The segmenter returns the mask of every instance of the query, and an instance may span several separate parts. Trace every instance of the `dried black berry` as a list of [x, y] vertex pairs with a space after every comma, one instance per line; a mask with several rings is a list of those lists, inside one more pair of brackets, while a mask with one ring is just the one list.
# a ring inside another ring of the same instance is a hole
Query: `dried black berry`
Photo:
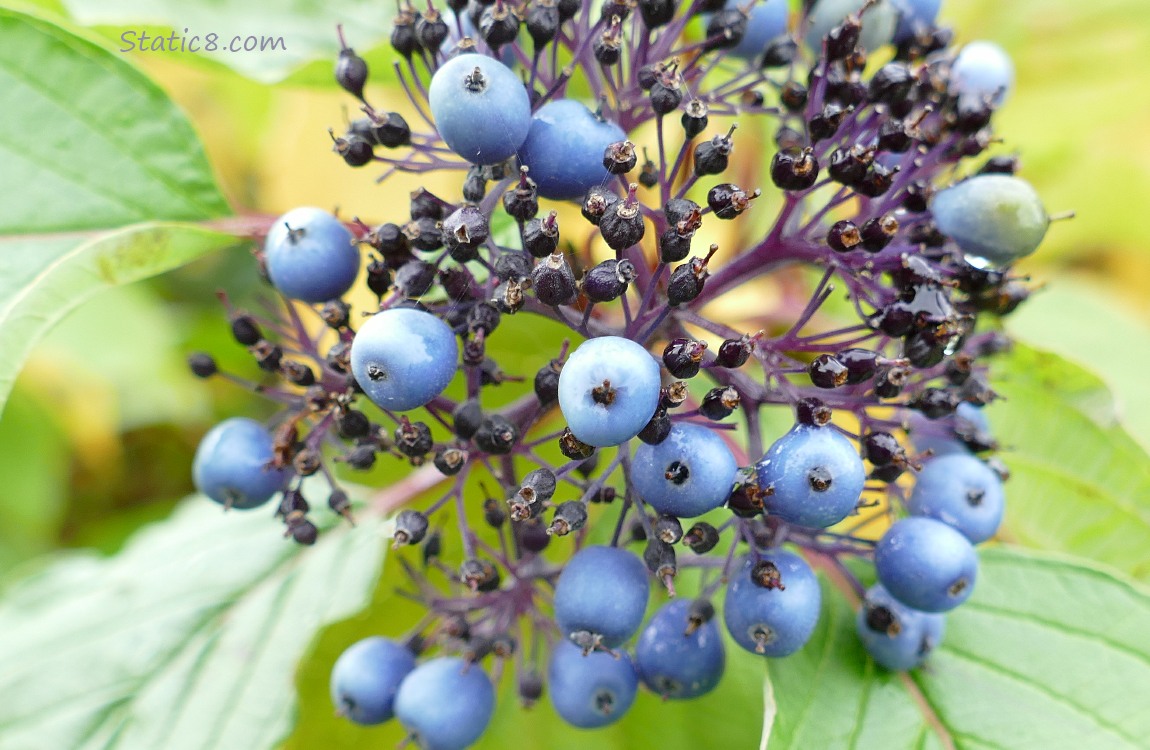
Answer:
[[694, 151], [694, 171], [696, 176], [715, 175], [720, 174], [726, 170], [733, 147], [732, 135], [737, 125], [732, 125], [730, 129], [726, 135], [717, 135], [710, 139], [699, 144]]
[[372, 162], [374, 156], [372, 143], [366, 139], [355, 135], [349, 135], [345, 137], [336, 137], [330, 128], [329, 133], [333, 141], [333, 151], [340, 155], [349, 166], [360, 167]]
[[712, 550], [718, 543], [720, 539], [719, 533], [715, 527], [708, 523], [699, 521], [695, 523], [684, 535], [682, 540], [695, 554], [704, 554]]
[[709, 121], [707, 104], [701, 100], [696, 98], [688, 102], [681, 117], [681, 123], [685, 133], [685, 137], [689, 140], [694, 138], [703, 132], [707, 126]]
[[716, 354], [716, 364], [722, 367], [731, 368], [741, 367], [749, 358], [755, 348], [755, 338], [747, 334], [737, 339], [727, 339], [720, 346]]
[[688, 379], [698, 374], [707, 345], [706, 341], [678, 338], [668, 343], [662, 355], [664, 365], [672, 376], [681, 379]]
[[788, 81], [782, 88], [779, 93], [780, 101], [787, 110], [794, 113], [798, 113], [804, 110], [808, 102], [809, 92], [807, 88], [797, 81]]
[[532, 271], [532, 287], [536, 297], [542, 304], [550, 306], [564, 305], [573, 301], [577, 294], [577, 283], [574, 274], [563, 253], [556, 251], [543, 260]]
[[559, 10], [554, 0], [537, 0], [528, 6], [524, 20], [524, 24], [537, 50], [543, 47], [554, 39], [560, 26], [560, 17]]
[[411, 422], [407, 417], [403, 417], [400, 424], [394, 432], [394, 443], [397, 450], [410, 458], [421, 458], [431, 450], [433, 445], [433, 440], [429, 426], [422, 422]]
[[846, 384], [849, 370], [832, 354], [822, 354], [815, 358], [808, 367], [808, 373], [812, 383], [817, 387], [827, 389], [837, 388]]
[[377, 143], [386, 148], [395, 148], [410, 145], [411, 139], [411, 129], [405, 119], [398, 112], [387, 112], [382, 118], [373, 121], [372, 135]]
[[504, 194], [502, 200], [505, 211], [518, 221], [525, 222], [535, 217], [538, 212], [539, 207], [537, 185], [528, 175], [528, 167], [522, 167], [519, 181], [515, 187]]
[[837, 252], [848, 252], [859, 246], [862, 242], [861, 233], [856, 225], [848, 220], [841, 220], [834, 223], [828, 232], [826, 240], [829, 247]]
[[481, 423], [473, 438], [476, 445], [482, 450], [488, 453], [502, 455], [509, 453], [513, 448], [519, 437], [518, 429], [511, 422], [501, 415], [494, 414], [486, 417]]
[[879, 217], [871, 219], [864, 223], [861, 229], [862, 244], [864, 249], [870, 252], [880, 252], [892, 241], [899, 231], [899, 222], [891, 213]]
[[756, 190], [752, 193], [748, 194], [736, 185], [729, 183], [723, 183], [713, 187], [708, 193], [708, 205], [718, 219], [730, 220], [738, 216], [748, 208], [752, 200], [760, 195], [760, 191]]
[[793, 39], [786, 35], [781, 35], [769, 41], [763, 51], [760, 61], [761, 67], [765, 69], [787, 67], [794, 61], [798, 53], [798, 45]]
[[609, 173], [618, 175], [625, 174], [633, 169], [638, 164], [634, 144], [629, 141], [621, 141], [608, 145], [604, 151], [603, 166]]
[[776, 152], [771, 164], [771, 175], [773, 181], [779, 188], [790, 191], [799, 191], [808, 189], [814, 185], [819, 175], [819, 164], [812, 154], [812, 149], [808, 147], [801, 150], [787, 150]]
[[280, 369], [285, 378], [290, 382], [296, 385], [305, 387], [313, 385], [316, 383], [315, 373], [310, 367], [303, 363], [292, 360], [283, 360], [280, 365]]
[[577, 500], [563, 502], [556, 508], [552, 522], [547, 529], [548, 533], [557, 536], [564, 536], [583, 527], [586, 523], [588, 516], [586, 504]]
[[833, 415], [832, 411], [821, 399], [810, 397], [799, 400], [796, 406], [796, 421], [800, 424], [811, 426], [822, 426], [829, 423]]
[[671, 431], [672, 423], [665, 407], [660, 406], [656, 410], [650, 420], [637, 435], [640, 440], [647, 444], [656, 445], [661, 443], [667, 438]]
[[204, 353], [194, 353], [187, 358], [188, 367], [196, 377], [203, 378], [207, 378], [214, 375], [218, 372], [218, 368], [215, 359], [209, 355]]
[[606, 302], [616, 299], [624, 294], [628, 286], [635, 278], [636, 270], [633, 264], [628, 260], [607, 260], [598, 264], [587, 272], [582, 281], [582, 291], [592, 302]]
[[437, 268], [433, 264], [418, 260], [410, 260], [396, 271], [394, 282], [396, 288], [406, 297], [418, 297], [426, 293], [431, 287], [435, 281]]
[[673, 19], [677, 3], [673, 0], [638, 0], [638, 6], [641, 18], [646, 26], [650, 29], [654, 29], [666, 25]]
[[245, 346], [253, 346], [263, 338], [261, 329], [252, 317], [245, 314], [239, 314], [232, 317], [230, 321], [232, 335], [237, 342]]
[[550, 405], [558, 400], [558, 382], [563, 363], [557, 359], [552, 359], [549, 363], [540, 368], [534, 379], [534, 390], [541, 404]]
[[593, 187], [587, 192], [582, 205], [582, 215], [592, 224], [598, 226], [602, 218], [621, 199], [616, 195], [603, 187]]
[[402, 545], [412, 545], [417, 544], [424, 539], [429, 525], [427, 517], [421, 512], [410, 509], [404, 509], [397, 514], [395, 521], [394, 541], [397, 548]]
[[668, 283], [667, 296], [669, 306], [675, 306], [692, 301], [702, 292], [706, 279], [709, 275], [708, 262], [718, 250], [718, 245], [711, 245], [707, 255], [703, 258], [693, 257], [686, 263], [675, 268], [672, 272]]
[[458, 474], [466, 464], [468, 459], [468, 453], [462, 449], [451, 447], [446, 447], [438, 450], [433, 459], [433, 463], [438, 470], [446, 476], [452, 476]]
[[632, 183], [629, 187], [627, 199], [614, 204], [612, 208], [605, 211], [599, 221], [599, 230], [604, 240], [613, 250], [620, 251], [639, 243], [643, 238], [645, 231], [645, 225], [639, 204], [636, 198], [637, 184]]
[[562, 434], [559, 439], [559, 447], [564, 456], [572, 460], [585, 459], [591, 456], [596, 451], [594, 447], [581, 441], [567, 428]]
[[892, 61], [878, 69], [873, 76], [868, 87], [868, 97], [872, 102], [890, 104], [906, 99], [915, 83], [915, 79], [908, 65], [904, 62]]
[[813, 143], [832, 137], [836, 132], [850, 110], [834, 102], [827, 102], [821, 111], [812, 117], [808, 124], [808, 130]]
[[524, 225], [523, 234], [523, 249], [536, 258], [545, 258], [555, 252], [558, 247], [559, 233], [556, 211], [552, 211], [543, 219], [533, 218]]
[[728, 386], [713, 388], [706, 394], [700, 404], [699, 412], [702, 416], [715, 421], [719, 421], [731, 415], [740, 403], [741, 397], [735, 388]]
[[342, 45], [340, 50], [335, 69], [335, 80], [345, 90], [362, 101], [363, 97], [363, 89], [368, 77], [368, 67], [365, 61], [360, 57], [349, 47]]

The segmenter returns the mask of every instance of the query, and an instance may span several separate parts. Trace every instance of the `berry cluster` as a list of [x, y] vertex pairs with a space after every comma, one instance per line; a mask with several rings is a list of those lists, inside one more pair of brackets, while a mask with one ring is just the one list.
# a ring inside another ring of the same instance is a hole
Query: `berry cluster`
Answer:
[[[277, 497], [286, 535], [305, 545], [318, 538], [301, 480], [317, 473], [330, 485], [329, 508], [351, 520], [351, 505], [330, 464], [363, 471], [382, 459], [403, 461], [450, 487], [425, 507], [395, 507], [394, 545], [420, 547], [421, 568], [398, 556], [428, 614], [409, 634], [354, 643], [332, 669], [332, 698], [340, 713], [363, 725], [397, 718], [422, 748], [462, 749], [479, 739], [495, 707], [492, 674], [511, 670], [525, 704], [547, 694], [560, 715], [575, 727], [601, 727], [625, 715], [641, 684], [667, 699], [691, 699], [716, 687], [726, 659], [716, 609], [734, 643], [754, 654], [781, 658], [803, 647], [818, 622], [822, 593], [814, 567], [854, 586], [860, 640], [879, 665], [898, 671], [918, 666], [943, 637], [943, 614], [971, 596], [979, 567], [973, 545], [993, 537], [1002, 517], [1004, 472], [981, 408], [993, 400], [986, 361], [1009, 345], [995, 325], [1029, 294], [1010, 264], [1036, 250], [1051, 219], [1011, 158], [993, 157], [967, 168], [993, 141], [989, 123], [1011, 88], [1011, 61], [990, 42], [951, 48], [951, 32], [935, 24], [939, 0], [818, 0], [791, 14], [786, 1], [610, 0], [594, 5], [558, 0], [448, 0], [449, 9], [401, 7], [392, 34], [396, 73], [420, 125], [368, 102], [368, 64], [344, 43], [335, 80], [358, 100], [364, 115], [333, 139], [335, 152], [351, 167], [455, 175], [456, 194], [412, 193], [408, 213], [375, 228], [312, 208], [290, 210], [269, 228], [260, 258], [267, 279], [285, 300], [282, 317], [264, 320], [229, 307], [232, 332], [275, 382], [253, 386], [282, 406], [270, 430], [248, 419], [228, 419], [205, 436], [194, 465], [196, 485], [229, 509], [257, 508]], [[505, 373], [487, 349], [505, 317], [517, 314], [558, 320], [579, 343], [541, 354], [532, 389], [502, 408], [492, 408], [489, 389], [533, 375]], [[754, 310], [760, 277], [774, 276], [792, 290], [807, 267], [822, 276], [785, 316]], [[740, 151], [757, 158], [756, 128], [774, 134], [763, 187], [735, 184]], [[766, 232], [727, 247], [697, 240], [728, 222], [749, 225], [745, 213], [773, 219]], [[741, 330], [714, 316], [712, 302], [734, 293], [750, 308], [755, 330]], [[667, 600], [643, 625], [653, 582], [672, 598], [682, 570], [700, 570], [692, 596]], [[761, 417], [766, 409], [789, 409], [794, 426], [765, 446]], [[856, 320], [836, 325], [824, 306], [836, 288], [845, 293]], [[851, 558], [873, 559], [879, 582], [867, 590], [852, 573]], [[460, 559], [449, 565], [442, 528], [450, 514], [458, 526]], [[200, 353], [190, 359], [196, 375], [240, 380]], [[353, 316], [350, 300], [369, 291], [378, 304]], [[366, 291], [356, 287], [366, 247]]]

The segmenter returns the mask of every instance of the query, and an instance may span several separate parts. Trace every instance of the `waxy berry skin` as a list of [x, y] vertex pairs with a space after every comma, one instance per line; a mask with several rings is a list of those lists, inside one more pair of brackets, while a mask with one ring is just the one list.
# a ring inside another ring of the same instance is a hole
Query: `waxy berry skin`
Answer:
[[701, 425], [679, 422], [673, 425], [666, 439], [656, 445], [642, 444], [636, 450], [632, 464], [631, 480], [641, 499], [658, 513], [687, 518], [699, 516], [722, 505], [729, 496], [738, 468], [734, 457], [719, 433]]
[[907, 502], [907, 510], [911, 515], [935, 518], [955, 528], [966, 536], [974, 545], [992, 538], [1002, 520], [1005, 505], [1002, 481], [994, 471], [977, 457], [964, 452], [955, 453], [931, 458], [916, 475], [916, 483]]
[[[750, 8], [744, 33], [738, 44], [726, 51], [733, 55], [751, 60], [759, 58], [771, 41], [786, 33], [789, 11], [787, 0], [767, 0], [754, 3]], [[725, 9], [745, 7], [747, 3], [736, 0], [726, 0]]]
[[899, 13], [899, 18], [893, 41], [897, 44], [913, 40], [916, 36], [929, 31], [934, 24], [941, 7], [942, 0], [891, 0]]
[[623, 643], [639, 629], [646, 607], [649, 589], [646, 566], [636, 555], [624, 549], [601, 546], [592, 546], [584, 548], [571, 557], [558, 579], [554, 596], [555, 618], [562, 636], [569, 639], [574, 633], [585, 632], [601, 636], [603, 646], [613, 648]]
[[407, 647], [383, 637], [370, 637], [354, 643], [342, 653], [333, 667], [330, 682], [330, 691], [333, 704], [341, 714], [357, 724], [370, 725], [383, 723], [394, 716], [394, 698], [401, 682], [416, 666], [415, 656]]
[[588, 340], [571, 353], [560, 374], [559, 381], [559, 402], [562, 413], [575, 437], [587, 444], [597, 447], [618, 445], [636, 436], [650, 420], [658, 405], [661, 384], [658, 366], [652, 356], [640, 345], [623, 337], [608, 336]]
[[641, 678], [648, 688], [665, 699], [691, 699], [708, 693], [718, 685], [725, 668], [725, 650], [717, 620], [713, 618], [696, 626], [688, 633], [692, 624], [689, 619], [692, 602], [688, 599], [676, 599], [665, 604], [654, 614], [639, 636], [635, 646], [635, 663]]
[[788, 656], [802, 647], [809, 638], [818, 620], [821, 603], [821, 592], [817, 578], [806, 561], [792, 552], [776, 549], [760, 554], [759, 559], [773, 564], [778, 570], [780, 587], [765, 588], [751, 579], [752, 561], [748, 559], [731, 578], [723, 605], [724, 621], [729, 633], [741, 647], [750, 652], [770, 657]]
[[599, 118], [580, 102], [570, 99], [556, 99], [545, 104], [533, 115], [526, 139], [519, 150], [520, 161], [529, 168], [529, 177], [537, 183], [539, 196], [555, 200], [581, 200], [591, 187], [604, 183], [609, 174], [603, 165], [604, 151], [609, 145], [626, 140], [626, 133], [615, 123]]
[[771, 490], [765, 500], [768, 513], [802, 526], [825, 528], [843, 520], [856, 508], [864, 486], [866, 475], [864, 465], [851, 441], [831, 427], [798, 424], [772, 445], [756, 468], [760, 487]]
[[495, 709], [495, 691], [490, 679], [479, 664], [470, 664], [462, 659], [454, 657], [438, 657], [420, 664], [401, 682], [394, 703], [395, 716], [415, 738], [418, 746], [424, 750], [462, 750], [477, 741], [487, 727]]
[[961, 532], [937, 519], [922, 517], [910, 517], [899, 520], [885, 532], [875, 549], [875, 567], [879, 580], [894, 597], [907, 606], [926, 612], [944, 612], [959, 606], [972, 594], [977, 577], [978, 560], [972, 544]]
[[868, 589], [856, 617], [856, 631], [865, 649], [878, 664], [891, 671], [905, 671], [919, 666], [941, 642], [945, 631], [945, 616], [941, 614], [922, 612], [906, 606], [893, 597], [881, 584], [875, 584]]
[[632, 705], [637, 694], [639, 680], [632, 659], [624, 652], [617, 656], [603, 651], [594, 651], [585, 655], [582, 649], [569, 641], [560, 641], [554, 646], [548, 668], [548, 690], [552, 704], [562, 719], [573, 726], [586, 729], [606, 726], [620, 720]]
[[292, 473], [289, 469], [274, 467], [275, 454], [272, 436], [262, 424], [249, 418], [234, 417], [219, 423], [204, 436], [197, 449], [193, 464], [193, 479], [197, 490], [229, 509], [248, 510], [263, 505], [284, 488]]
[[526, 138], [531, 124], [530, 103], [522, 83], [513, 71], [495, 59], [480, 54], [463, 54], [446, 62], [437, 70], [430, 83], [428, 99], [432, 117], [441, 137], [456, 154], [475, 164], [488, 165], [504, 161], [516, 153]]
[[[824, 37], [847, 18], [849, 14], [857, 14], [863, 7], [866, 0], [818, 0], [811, 9], [808, 18], [808, 24], [804, 39], [808, 47], [817, 53], [822, 49]], [[898, 11], [889, 0], [880, 0], [866, 11], [862, 22], [859, 43], [866, 51], [873, 51], [892, 40], [898, 21]]]
[[393, 308], [378, 313], [362, 323], [351, 346], [351, 367], [357, 383], [374, 403], [383, 409], [404, 411], [423, 406], [441, 393], [454, 376], [458, 354], [456, 337], [444, 322], [430, 313], [410, 308]]
[[268, 273], [273, 285], [286, 297], [310, 303], [319, 303], [341, 297], [352, 286], [359, 272], [361, 254], [353, 242], [352, 233], [331, 214], [319, 208], [302, 207], [291, 210], [278, 218], [269, 231], [264, 244], [264, 255]]
[[987, 41], [975, 41], [964, 46], [951, 64], [949, 88], [950, 93], [959, 98], [961, 103], [981, 104], [988, 101], [995, 107], [1001, 106], [1005, 101], [1013, 85], [1014, 75], [1013, 63], [1009, 55], [997, 44]]
[[936, 193], [930, 203], [929, 207], [938, 229], [952, 239], [967, 256], [967, 260], [978, 266], [1006, 266], [1034, 252], [1045, 236], [1050, 220], [1037, 193], [1029, 183], [1015, 176], [991, 173], [974, 176]]

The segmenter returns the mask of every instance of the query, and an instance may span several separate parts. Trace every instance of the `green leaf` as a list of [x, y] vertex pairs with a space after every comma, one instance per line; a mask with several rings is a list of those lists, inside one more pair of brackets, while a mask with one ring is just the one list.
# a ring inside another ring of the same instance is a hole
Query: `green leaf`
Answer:
[[233, 236], [186, 224], [155, 222], [99, 234], [84, 242], [68, 237], [27, 242], [0, 240], [0, 257], [4, 270], [0, 275], [0, 350], [6, 353], [0, 363], [0, 405], [2, 409], [17, 374], [33, 345], [50, 328], [84, 300], [104, 289], [149, 277], [184, 264], [209, 252], [235, 247], [240, 240]]
[[314, 548], [302, 548], [281, 538], [280, 525], [265, 511], [225, 513], [213, 503], [198, 498], [185, 504], [171, 519], [143, 530], [114, 559], [82, 554], [68, 557], [9, 587], [0, 606], [0, 695], [0, 748], [274, 748], [289, 733], [295, 719], [295, 697], [290, 685], [297, 665], [318, 629], [363, 608], [374, 588], [383, 559], [382, 522], [367, 518], [354, 530], [344, 525], [323, 533]]
[[0, 156], [8, 189], [0, 206], [0, 235], [17, 235], [23, 241], [15, 247], [3, 247], [4, 255], [39, 254], [41, 248], [24, 245], [42, 233], [111, 228], [153, 219], [198, 220], [225, 215], [229, 210], [213, 179], [200, 144], [184, 116], [158, 87], [116, 54], [47, 21], [7, 9], [0, 9]]
[[1055, 355], [1017, 345], [1012, 355], [996, 363], [994, 388], [1006, 398], [988, 408], [996, 437], [1005, 449], [1002, 456], [1014, 476], [1007, 484], [1007, 505], [1003, 536], [1026, 545], [1066, 552], [1098, 560], [1142, 580], [1150, 579], [1150, 456], [1116, 424], [1114, 406], [1104, 385], [1096, 376]]
[[[135, 50], [143, 54], [193, 58], [198, 54], [177, 43], [174, 51], [167, 44], [169, 31], [184, 39], [199, 36], [205, 46], [208, 33], [217, 35], [218, 50], [198, 52], [203, 57], [225, 65], [251, 78], [268, 83], [278, 82], [300, 65], [322, 58], [328, 60], [328, 77], [339, 49], [335, 26], [342, 24], [351, 46], [360, 52], [387, 38], [396, 5], [367, 0], [275, 0], [254, 4], [240, 0], [219, 0], [209, 3], [190, 3], [179, 0], [63, 0], [68, 12], [80, 23], [87, 26], [105, 26], [119, 49], [127, 50], [131, 41]], [[236, 35], [242, 40], [249, 36], [283, 42], [260, 50], [234, 52], [227, 48]], [[121, 39], [125, 32], [138, 32], [145, 26], [160, 27], [165, 45], [162, 49], [148, 40], [141, 49], [138, 35]]]
[[0, 526], [0, 571], [5, 571], [22, 560], [50, 550], [57, 538], [58, 528], [66, 510], [70, 469], [68, 440], [48, 400], [26, 386], [17, 388], [18, 396], [0, 418], [0, 455], [4, 456], [5, 465], [20, 469], [5, 472], [3, 490], [0, 494], [0, 517], [5, 520]]
[[1145, 398], [1145, 357], [1131, 356], [1138, 352], [1150, 352], [1150, 326], [1134, 307], [1123, 304], [1113, 290], [1077, 281], [1067, 276], [1059, 276], [1035, 294], [1005, 321], [1010, 332], [1029, 344], [1097, 368], [1097, 374], [1113, 390], [1116, 411], [1126, 429], [1145, 447], [1150, 447], [1150, 399]]
[[1150, 734], [1150, 715], [1144, 709], [1144, 688], [1150, 684], [1150, 591], [1086, 562], [1004, 548], [991, 548], [982, 552], [979, 583], [971, 600], [950, 615], [943, 644], [924, 667], [908, 676], [886, 673], [863, 655], [854, 633], [853, 614], [841, 595], [828, 589], [824, 616], [810, 643], [795, 656], [771, 662], [770, 680], [779, 709], [768, 748], [912, 748], [935, 747], [1079, 749], [1084, 748], [1141, 748]]
[[120, 229], [123, 225], [157, 220], [188, 221], [211, 219], [228, 213], [228, 206], [216, 186], [201, 146], [184, 116], [157, 86], [117, 55], [50, 22], [8, 9], [0, 9], [0, 160], [9, 189], [0, 205], [0, 349], [6, 353], [0, 368], [0, 410], [31, 345], [71, 308], [100, 289], [154, 275], [236, 242], [227, 235], [174, 223], [159, 223]]

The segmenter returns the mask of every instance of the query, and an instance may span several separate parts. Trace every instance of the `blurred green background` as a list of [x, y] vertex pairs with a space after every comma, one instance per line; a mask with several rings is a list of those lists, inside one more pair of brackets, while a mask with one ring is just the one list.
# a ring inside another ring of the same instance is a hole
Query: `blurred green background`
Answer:
[[[227, 383], [197, 381], [184, 370], [184, 355], [199, 350], [214, 352], [225, 369], [255, 375], [247, 354], [231, 341], [213, 291], [223, 287], [241, 306], [257, 307], [261, 291], [248, 253], [214, 255], [163, 277], [103, 294], [75, 311], [35, 349], [0, 420], [0, 464], [11, 468], [0, 494], [0, 573], [11, 573], [41, 554], [58, 548], [91, 547], [112, 552], [141, 524], [167, 516], [177, 500], [192, 492], [189, 467], [198, 438], [216, 420], [236, 414], [267, 415], [264, 407]], [[1144, 200], [1150, 199], [1150, 6], [1144, 0], [1042, 1], [950, 0], [942, 16], [958, 29], [958, 40], [991, 39], [1005, 46], [1016, 60], [1017, 86], [996, 124], [1003, 141], [995, 150], [1022, 155], [1022, 175], [1037, 187], [1051, 213], [1073, 210], [1077, 218], [1054, 225], [1039, 253], [1019, 267], [1043, 287], [1008, 323], [1028, 343], [1065, 355], [1092, 370], [1111, 387], [1128, 430], [1144, 446], [1150, 446], [1150, 400], [1144, 392], [1150, 357], [1150, 246]], [[284, 59], [230, 61], [243, 72], [190, 54], [130, 53], [129, 57], [183, 106], [203, 140], [224, 191], [238, 212], [276, 214], [299, 204], [338, 207], [369, 222], [382, 220], [418, 181], [408, 178], [376, 186], [371, 170], [351, 171], [331, 153], [327, 127], [340, 127], [349, 101], [330, 81], [330, 59], [303, 65]], [[294, 25], [276, 20], [274, 10], [234, 17], [238, 3], [152, 3], [38, 2], [113, 41], [134, 17], [160, 27], [227, 17], [248, 32], [297, 34], [305, 51], [334, 53], [334, 21], [326, 21], [322, 2], [282, 3], [281, 12], [305, 18]], [[387, 30], [382, 2], [338, 4], [352, 40], [375, 63], [389, 59], [388, 51], [373, 46]], [[536, 353], [507, 350], [499, 361], [510, 373], [537, 367]], [[401, 109], [397, 94], [375, 80], [375, 98]], [[318, 671], [303, 676], [319, 685], [327, 678]]]

